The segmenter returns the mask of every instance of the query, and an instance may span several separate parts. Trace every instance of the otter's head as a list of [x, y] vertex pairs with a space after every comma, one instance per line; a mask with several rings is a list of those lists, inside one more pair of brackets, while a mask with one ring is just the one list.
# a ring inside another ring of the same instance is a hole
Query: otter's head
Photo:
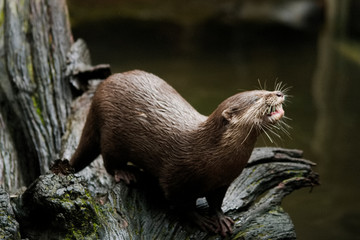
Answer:
[[220, 105], [222, 113], [222, 117], [226, 120], [229, 137], [235, 134], [241, 133], [240, 138], [244, 138], [243, 141], [253, 132], [256, 136], [263, 132], [272, 140], [267, 132], [268, 131], [278, 135], [276, 132], [279, 129], [286, 132], [282, 124], [286, 124], [281, 121], [284, 115], [283, 104], [285, 99], [285, 95], [283, 91], [277, 90], [274, 91], [258, 90], [248, 91], [237, 94], [227, 99]]

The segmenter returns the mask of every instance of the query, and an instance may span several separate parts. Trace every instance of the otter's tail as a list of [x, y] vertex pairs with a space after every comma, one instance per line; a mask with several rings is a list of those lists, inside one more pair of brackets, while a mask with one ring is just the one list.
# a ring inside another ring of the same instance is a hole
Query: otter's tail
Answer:
[[91, 163], [100, 153], [100, 139], [99, 130], [94, 121], [94, 118], [92, 109], [91, 107], [86, 121], [83, 129], [79, 144], [77, 148], [70, 161], [70, 165], [75, 169], [75, 173], [80, 171]]

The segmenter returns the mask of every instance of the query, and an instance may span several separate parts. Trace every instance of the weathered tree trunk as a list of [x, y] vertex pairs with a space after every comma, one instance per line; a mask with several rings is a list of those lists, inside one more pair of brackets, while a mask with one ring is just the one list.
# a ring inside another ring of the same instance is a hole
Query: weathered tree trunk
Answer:
[[1, 149], [2, 154], [6, 156], [3, 161], [4, 168], [8, 166], [17, 170], [12, 173], [16, 175], [9, 177], [9, 171], [4, 173], [1, 180], [6, 182], [5, 186], [11, 188], [18, 187], [22, 184], [27, 184], [41, 173], [45, 173], [51, 161], [58, 156], [61, 146], [61, 138], [65, 131], [67, 118], [70, 111], [71, 95], [70, 86], [65, 75], [66, 63], [66, 56], [73, 42], [69, 24], [66, 4], [64, 0], [58, 1], [32, 0], [9, 0], [0, 2], [1, 18], [1, 35], [0, 48], [2, 52], [1, 57], [1, 97], [2, 133], [8, 144]]
[[[215, 239], [220, 238], [199, 231], [179, 220], [163, 200], [155, 184], [131, 188], [121, 184], [116, 184], [104, 169], [100, 157], [79, 175], [70, 174], [66, 176], [47, 173], [51, 162], [58, 158], [69, 158], [77, 145], [92, 95], [97, 83], [96, 79], [102, 79], [110, 74], [108, 65], [91, 66], [89, 54], [83, 41], [73, 42], [69, 24], [66, 4], [64, 0], [0, 0], [0, 173], [0, 237], [6, 239], [67, 239], [182, 239], [186, 238], [201, 239]], [[262, 148], [254, 151], [251, 160], [241, 176], [232, 184], [224, 201], [223, 209], [237, 221], [232, 238], [256, 239], [295, 239], [294, 227], [289, 217], [280, 206], [282, 198], [298, 188], [317, 184], [317, 176], [311, 169], [312, 163], [301, 158], [301, 152], [296, 150]], [[73, 101], [74, 95], [88, 88], [88, 79], [91, 89]], [[28, 186], [27, 190], [20, 194], [8, 195], [23, 186]], [[203, 201], [199, 201], [199, 205], [206, 208]], [[145, 175], [143, 183], [149, 183]]]

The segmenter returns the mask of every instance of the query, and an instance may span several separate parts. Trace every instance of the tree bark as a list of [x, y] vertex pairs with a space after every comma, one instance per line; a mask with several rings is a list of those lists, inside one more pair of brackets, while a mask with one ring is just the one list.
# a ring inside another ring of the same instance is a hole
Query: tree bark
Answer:
[[[138, 186], [128, 187], [123, 184], [115, 184], [112, 178], [105, 171], [100, 157], [79, 174], [57, 175], [48, 171], [50, 163], [58, 158], [70, 158], [77, 145], [93, 93], [100, 79], [106, 78], [110, 73], [109, 65], [91, 66], [90, 55], [83, 41], [73, 42], [68, 17], [66, 2], [62, 0], [0, 0], [0, 162], [0, 237], [6, 239], [100, 239], [185, 239], [216, 239], [220, 237], [202, 232], [178, 218], [165, 202], [155, 183], [149, 185], [149, 179], [145, 176]], [[224, 200], [223, 210], [235, 220], [235, 230], [231, 238], [254, 239], [294, 239], [296, 235], [290, 218], [280, 206], [283, 198], [297, 188], [317, 185], [318, 175], [311, 170], [313, 163], [302, 159], [302, 151], [270, 148], [255, 149], [247, 167], [241, 175], [231, 186]], [[199, 207], [206, 210], [206, 202], [199, 199]], [[24, 192], [16, 193], [18, 188], [29, 186]]]
[[[58, 1], [32, 0], [10, 0], [2, 1], [1, 12], [3, 17], [1, 25], [1, 49], [5, 50], [1, 56], [1, 85], [3, 102], [0, 115], [4, 115], [2, 129], [10, 129], [11, 132], [7, 135], [11, 142], [10, 146], [16, 149], [17, 157], [13, 160], [18, 162], [21, 171], [14, 172], [21, 181], [27, 184], [41, 173], [45, 173], [51, 161], [58, 156], [61, 146], [61, 138], [65, 131], [66, 121], [70, 111], [71, 95], [70, 86], [66, 80], [64, 69], [66, 69], [66, 56], [73, 41], [69, 24], [66, 4], [64, 0]], [[16, 182], [7, 182], [9, 186], [17, 187]], [[11, 150], [6, 148], [1, 152], [8, 152]]]

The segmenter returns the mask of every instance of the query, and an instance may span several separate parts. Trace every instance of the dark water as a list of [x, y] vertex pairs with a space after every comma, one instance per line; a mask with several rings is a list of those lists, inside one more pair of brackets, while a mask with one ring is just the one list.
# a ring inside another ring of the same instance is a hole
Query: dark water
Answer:
[[170, 24], [143, 24], [120, 20], [79, 25], [74, 31], [74, 35], [85, 39], [89, 46], [94, 64], [111, 63], [113, 73], [136, 69], [141, 69], [154, 73], [167, 81], [173, 86], [201, 113], [208, 114], [224, 99], [241, 90], [250, 90], [259, 87], [258, 79], [271, 89], [275, 81], [281, 81], [292, 87], [290, 94], [293, 96], [285, 108], [286, 115], [291, 118], [291, 139], [285, 136], [272, 144], [267, 141], [259, 140], [259, 146], [276, 146], [303, 149], [306, 158], [317, 163], [316, 170], [321, 176], [321, 186], [315, 188], [310, 194], [310, 189], [297, 190], [285, 199], [283, 205], [293, 219], [299, 239], [360, 239], [360, 182], [359, 178], [360, 166], [360, 133], [357, 126], [360, 120], [359, 94], [360, 84], [360, 42], [336, 39], [326, 31], [316, 31], [294, 30], [286, 27], [270, 25], [223, 26], [209, 24], [199, 29], [190, 29], [184, 30]]

